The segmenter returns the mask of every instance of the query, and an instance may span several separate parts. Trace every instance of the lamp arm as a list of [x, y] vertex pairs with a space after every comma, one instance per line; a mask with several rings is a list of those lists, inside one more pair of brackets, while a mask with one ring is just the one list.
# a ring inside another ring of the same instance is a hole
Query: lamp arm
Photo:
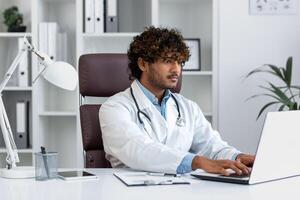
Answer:
[[31, 51], [32, 47], [27, 40], [25, 36], [24, 38], [24, 42], [22, 47], [19, 51], [16, 57], [9, 68], [5, 75], [3, 80], [0, 85], [0, 124], [5, 144], [7, 152], [6, 162], [7, 164], [7, 168], [9, 169], [15, 167], [16, 167], [16, 163], [19, 162], [19, 159], [16, 145], [14, 141], [12, 131], [10, 125], [2, 98], [2, 93], [13, 73], [16, 69], [22, 57], [26, 51]]
[[2, 96], [1, 94], [0, 99], [0, 124], [4, 140], [7, 152], [6, 162], [7, 166], [7, 169], [10, 169], [16, 167], [16, 163], [20, 162], [19, 161], [19, 159], [16, 145], [14, 141], [12, 131], [10, 125], [5, 108], [3, 103]]
[[21, 59], [24, 54], [24, 52], [26, 52], [27, 51], [25, 43], [24, 44], [22, 48], [18, 53], [16, 57], [6, 73], [4, 77], [4, 79], [1, 84], [0, 87], [0, 92], [1, 94], [3, 90], [7, 84], [7, 83], [11, 77], [13, 73], [16, 69]]
[[24, 36], [24, 42], [28, 49], [28, 51], [29, 51], [35, 54], [41, 61], [40, 63], [44, 68], [41, 70], [40, 71], [37, 76], [33, 79], [32, 83], [33, 85], [36, 81], [43, 73], [46, 69], [47, 68], [46, 66], [51, 64], [52, 62], [48, 55], [45, 54], [37, 50], [35, 50], [34, 46], [30, 44], [26, 38]]

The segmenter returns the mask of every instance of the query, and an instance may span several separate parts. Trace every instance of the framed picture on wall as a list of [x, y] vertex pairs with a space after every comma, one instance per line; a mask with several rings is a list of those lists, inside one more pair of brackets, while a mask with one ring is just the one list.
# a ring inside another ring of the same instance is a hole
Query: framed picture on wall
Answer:
[[183, 71], [200, 71], [201, 69], [201, 53], [200, 49], [201, 49], [200, 43], [200, 39], [198, 38], [188, 38], [184, 39], [184, 41], [189, 48], [190, 53], [190, 57], [188, 61], [185, 64], [183, 68]]
[[252, 15], [292, 15], [297, 14], [298, 10], [298, 6], [299, 0], [249, 0], [249, 13]]

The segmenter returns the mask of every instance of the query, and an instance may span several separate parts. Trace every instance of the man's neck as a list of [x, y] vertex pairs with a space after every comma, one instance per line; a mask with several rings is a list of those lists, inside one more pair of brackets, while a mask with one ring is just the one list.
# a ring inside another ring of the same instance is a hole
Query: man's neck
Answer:
[[161, 102], [164, 95], [165, 89], [159, 89], [155, 87], [154, 87], [149, 83], [146, 81], [141, 79], [141, 80], [138, 81], [147, 89], [152, 93], [153, 93], [158, 100], [159, 104]]

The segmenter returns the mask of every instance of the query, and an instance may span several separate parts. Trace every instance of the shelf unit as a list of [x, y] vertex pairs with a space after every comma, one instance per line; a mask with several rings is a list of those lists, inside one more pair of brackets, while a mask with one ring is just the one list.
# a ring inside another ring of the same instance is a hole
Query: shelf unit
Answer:
[[[53, 85], [41, 78], [36, 85], [36, 92], [34, 97], [41, 102], [37, 105], [36, 125], [36, 129], [38, 133], [34, 150], [39, 152], [39, 146], [45, 146], [50, 151], [57, 151], [59, 167], [72, 167], [77, 166], [79, 156], [73, 152], [77, 152], [77, 135], [78, 97], [78, 90], [74, 91], [70, 91], [64, 90]], [[66, 32], [67, 36], [67, 60], [64, 60], [72, 65], [76, 68], [76, 22], [76, 0], [65, 0], [61, 1], [53, 0], [34, 0], [36, 3], [35, 29], [33, 31], [33, 35], [38, 35], [38, 27], [40, 22], [56, 22], [58, 25], [59, 32]], [[35, 65], [36, 69], [34, 70], [38, 71], [38, 65]]]
[[[0, 68], [0, 81], [2, 81], [5, 73], [8, 69], [18, 52], [18, 38], [22, 38], [26, 35], [30, 42], [33, 42], [32, 35], [32, 7], [33, 3], [32, 1], [10, 0], [1, 0], [0, 13], [2, 13], [5, 9], [14, 5], [17, 5], [20, 11], [23, 15], [24, 19], [23, 23], [27, 28], [25, 33], [16, 33], [6, 32], [6, 28], [2, 22], [4, 20], [1, 20], [0, 27], [0, 57], [1, 61]], [[16, 85], [15, 79], [15, 75], [14, 73], [9, 82], [8, 81], [7, 87], [3, 89], [2, 95], [7, 114], [9, 119], [12, 130], [15, 132], [16, 128], [16, 102], [21, 100], [30, 101], [29, 108], [29, 146], [25, 149], [18, 149], [19, 153], [19, 157], [21, 161], [20, 165], [32, 165], [33, 161], [32, 153], [33, 139], [32, 141], [33, 133], [33, 107], [32, 109], [33, 98], [32, 93], [33, 89], [30, 84], [26, 87], [20, 87]], [[0, 168], [5, 167], [6, 150], [4, 147], [4, 143], [2, 135], [2, 131], [0, 131]], [[32, 79], [32, 58], [30, 55], [28, 61], [28, 65], [29, 83]]]
[[[181, 93], [197, 103], [201, 108], [208, 120], [212, 121], [214, 127], [217, 128], [216, 96], [217, 92], [216, 85], [216, 71], [213, 65], [214, 49], [213, 37], [217, 37], [213, 31], [214, 0], [119, 0], [118, 12], [119, 20], [119, 33], [87, 34], [83, 32], [83, 8], [84, 0], [32, 0], [28, 1], [18, 0], [1, 0], [0, 12], [12, 5], [18, 5], [26, 18], [25, 23], [28, 27], [27, 33], [6, 33], [3, 25], [0, 26], [0, 58], [7, 67], [17, 53], [13, 52], [9, 56], [3, 47], [11, 43], [14, 45], [16, 38], [26, 35], [30, 38], [32, 43], [37, 47], [39, 43], [38, 28], [40, 22], [57, 22], [62, 31], [67, 32], [68, 44], [67, 61], [77, 69], [80, 55], [90, 53], [126, 53], [129, 45], [134, 37], [144, 30], [144, 27], [152, 25], [179, 29], [185, 38], [201, 38], [201, 71], [183, 71], [183, 83]], [[83, 166], [83, 157], [79, 110], [79, 88], [74, 91], [66, 91], [54, 86], [40, 78], [33, 86], [22, 88], [9, 86], [3, 92], [8, 95], [24, 95], [32, 101], [31, 114], [31, 148], [19, 151], [21, 164], [34, 164], [34, 152], [39, 151], [40, 146], [44, 146], [50, 151], [57, 151], [59, 155], [59, 167], [75, 168]], [[31, 71], [31, 77], [36, 77], [40, 69], [37, 58], [32, 56], [30, 61]], [[5, 150], [0, 148], [0, 162], [5, 160]], [[98, 99], [92, 98], [87, 101], [93, 103], [102, 102], [106, 99]], [[4, 73], [0, 69], [0, 74]]]

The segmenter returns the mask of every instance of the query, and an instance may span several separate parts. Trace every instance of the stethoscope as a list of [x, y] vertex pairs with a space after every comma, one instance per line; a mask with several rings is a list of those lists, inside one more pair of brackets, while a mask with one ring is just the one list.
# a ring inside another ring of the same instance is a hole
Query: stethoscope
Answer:
[[[136, 99], [133, 93], [133, 90], [131, 86], [130, 88], [130, 92], [135, 104], [137, 108], [137, 115], [139, 122], [143, 125], [145, 125], [141, 117], [141, 115], [142, 115], [148, 119], [151, 124], [151, 120], [150, 118], [146, 113], [141, 110], [140, 109]], [[174, 95], [171, 92], [171, 96], [175, 102], [178, 114], [176, 121], [176, 125], [180, 127], [183, 127], [185, 125], [184, 120], [181, 116], [181, 112], [180, 111], [178, 102]]]

